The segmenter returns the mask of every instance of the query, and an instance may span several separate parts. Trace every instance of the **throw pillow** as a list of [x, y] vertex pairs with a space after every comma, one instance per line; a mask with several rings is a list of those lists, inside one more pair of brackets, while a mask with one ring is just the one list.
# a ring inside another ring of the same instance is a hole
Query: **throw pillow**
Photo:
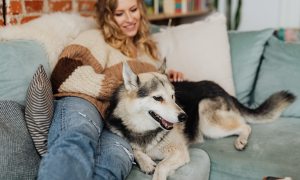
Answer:
[[229, 38], [231, 53], [232, 68], [233, 72], [233, 76], [235, 87], [236, 95], [239, 101], [245, 104], [248, 104], [250, 99], [250, 95], [253, 90], [253, 88], [257, 74], [260, 62], [264, 49], [265, 45], [267, 41], [273, 34], [274, 30], [270, 29], [265, 29], [258, 31], [247, 31], [243, 32], [235, 31], [229, 32]]
[[268, 45], [263, 55], [264, 57], [260, 69], [258, 76], [257, 82], [253, 97], [254, 99], [254, 104], [259, 104], [267, 98], [271, 94], [281, 90], [287, 90], [295, 94], [299, 98], [290, 106], [289, 106], [283, 114], [283, 116], [287, 116], [300, 117], [300, 99], [299, 101], [300, 93], [300, 85], [299, 81], [300, 73], [300, 50], [300, 44], [285, 43], [273, 36], [268, 42]]
[[0, 165], [0, 179], [6, 180], [19, 179], [36, 179], [36, 175], [38, 170], [40, 158], [37, 152], [34, 147], [32, 140], [27, 130], [26, 125], [24, 119], [24, 107], [13, 101], [0, 101]]
[[211, 80], [219, 84], [232, 95], [235, 95], [234, 88], [231, 65], [230, 52], [228, 37], [226, 26], [226, 18], [221, 14], [217, 13], [212, 15], [211, 15], [204, 20], [168, 28], [158, 33], [153, 34], [154, 39], [157, 41], [159, 50], [162, 58], [166, 57], [167, 61], [167, 67], [171, 69], [175, 69], [184, 73], [187, 79], [192, 81]]
[[47, 144], [48, 132], [51, 122], [53, 114], [53, 96], [51, 84], [44, 69], [42, 65], [38, 67], [29, 86], [26, 99], [25, 114], [25, 120], [30, 134], [32, 138], [37, 151], [41, 156], [47, 152]]
[[39, 65], [42, 64], [49, 74], [49, 66], [46, 53], [40, 44], [34, 41], [28, 40], [12, 40], [10, 41], [0, 42], [0, 78], [0, 100], [11, 100], [16, 101], [21, 104], [25, 106], [25, 98], [28, 87], [32, 77], [36, 70]]

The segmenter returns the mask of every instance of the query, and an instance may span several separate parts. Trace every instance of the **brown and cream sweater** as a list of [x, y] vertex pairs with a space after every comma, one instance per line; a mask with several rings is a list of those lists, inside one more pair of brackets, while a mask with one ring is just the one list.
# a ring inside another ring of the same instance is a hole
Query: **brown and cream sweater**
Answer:
[[149, 56], [144, 53], [138, 52], [139, 55], [137, 59], [133, 59], [122, 54], [119, 50], [112, 47], [104, 41], [101, 31], [97, 29], [82, 32], [71, 44], [64, 48], [54, 69], [51, 76], [51, 80], [53, 88], [53, 91], [56, 97], [73, 96], [81, 97], [89, 101], [95, 105], [103, 117], [106, 109], [109, 104], [109, 98], [113, 92], [122, 82], [122, 62], [126, 60], [135, 73], [140, 73], [145, 72], [156, 71], [159, 62], [154, 60]]

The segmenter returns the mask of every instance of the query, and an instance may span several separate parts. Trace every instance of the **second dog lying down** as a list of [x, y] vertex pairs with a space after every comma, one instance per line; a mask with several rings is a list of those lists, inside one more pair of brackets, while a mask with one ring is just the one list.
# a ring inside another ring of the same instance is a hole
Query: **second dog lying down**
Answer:
[[189, 118], [185, 124], [184, 132], [187, 136], [190, 142], [202, 142], [203, 138], [203, 135], [210, 138], [220, 138], [233, 135], [238, 135], [238, 136], [235, 142], [235, 148], [241, 150], [245, 148], [249, 136], [251, 132], [251, 127], [246, 123], [263, 123], [270, 122], [279, 117], [283, 110], [295, 100], [295, 96], [287, 91], [282, 91], [275, 93], [265, 100], [261, 105], [254, 109], [246, 107], [238, 101], [235, 97], [231, 96], [223, 89], [215, 83], [210, 81], [201, 81], [199, 82], [184, 82], [174, 83], [176, 92], [175, 94], [177, 102], [182, 105], [183, 110], [187, 113]]
[[[106, 113], [106, 119], [107, 127], [113, 132], [127, 139], [133, 148], [135, 159], [144, 173], [154, 173], [153, 179], [158, 180], [164, 180], [172, 172], [189, 161], [188, 145], [192, 143], [201, 142], [204, 135], [213, 138], [219, 138], [231, 135], [238, 135], [234, 146], [241, 151], [246, 145], [252, 128], [246, 122], [270, 122], [277, 118], [285, 108], [295, 100], [295, 96], [289, 92], [283, 91], [273, 94], [263, 103], [257, 109], [250, 109], [242, 105], [235, 97], [231, 96], [217, 84], [211, 81], [187, 82], [174, 83], [174, 87], [169, 81], [166, 75], [154, 72], [150, 73], [134, 74], [126, 62], [123, 65], [123, 74], [124, 84], [120, 86], [111, 99], [109, 108]], [[157, 165], [153, 160], [161, 160]]]

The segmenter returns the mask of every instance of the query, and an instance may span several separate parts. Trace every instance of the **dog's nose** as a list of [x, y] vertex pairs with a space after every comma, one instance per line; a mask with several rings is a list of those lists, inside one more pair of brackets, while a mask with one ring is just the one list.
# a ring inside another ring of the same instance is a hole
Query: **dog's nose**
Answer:
[[181, 122], [188, 120], [187, 119], [187, 115], [184, 113], [180, 113], [178, 116], [178, 120]]

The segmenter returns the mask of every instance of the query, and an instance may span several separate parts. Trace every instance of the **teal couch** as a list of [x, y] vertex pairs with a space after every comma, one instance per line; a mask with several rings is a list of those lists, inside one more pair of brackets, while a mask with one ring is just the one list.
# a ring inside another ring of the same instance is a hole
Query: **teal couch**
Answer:
[[[191, 163], [179, 168], [169, 179], [194, 179], [202, 180], [206, 179], [217, 180], [260, 180], [267, 176], [300, 178], [300, 100], [297, 100], [292, 106], [287, 109], [279, 119], [272, 123], [252, 125], [252, 132], [248, 145], [244, 151], [236, 151], [233, 144], [235, 137], [229, 137], [216, 140], [206, 139], [204, 143], [192, 145], [190, 149]], [[24, 117], [16, 119], [7, 116], [7, 112], [13, 112], [7, 104], [14, 104], [14, 109], [18, 108], [18, 113], [24, 114], [24, 109], [26, 105], [26, 91], [33, 75], [39, 64], [43, 65], [49, 75], [50, 69], [47, 60], [47, 54], [38, 42], [26, 40], [13, 40], [0, 42], [0, 133], [0, 144], [4, 144], [10, 141], [13, 146], [0, 146], [0, 179], [35, 179], [39, 161], [39, 157], [33, 147], [33, 143], [28, 140], [29, 136], [24, 123]], [[229, 39], [231, 51], [233, 74], [237, 98], [246, 105], [253, 107], [260, 103], [270, 94], [279, 90], [288, 90], [300, 97], [300, 44], [287, 44], [277, 39], [273, 34], [273, 30], [267, 30], [248, 32], [229, 32]], [[151, 179], [150, 175], [143, 174], [135, 165], [127, 180], [136, 180]], [[15, 137], [15, 141], [9, 138], [12, 128], [19, 128], [20, 135]], [[13, 127], [4, 120], [8, 118], [22, 124], [22, 126]], [[29, 162], [28, 159], [35, 160]]]
[[[248, 145], [244, 151], [238, 151], [233, 148], [233, 144], [235, 137], [231, 137], [215, 140], [207, 140], [204, 144], [192, 146], [205, 150], [209, 155], [211, 162], [210, 180], [259, 180], [266, 176], [281, 177], [290, 177], [295, 180], [300, 178], [300, 99], [300, 46], [297, 42], [293, 43], [286, 43], [280, 40], [272, 34], [273, 30], [268, 29], [262, 31], [238, 33], [229, 33], [233, 69], [233, 73], [237, 96], [240, 101], [249, 106], [256, 106], [274, 92], [281, 90], [287, 90], [295, 94], [299, 99], [284, 111], [281, 117], [274, 122], [266, 124], [258, 124], [252, 125], [252, 133], [249, 139]], [[247, 84], [252, 85], [247, 88]]]

